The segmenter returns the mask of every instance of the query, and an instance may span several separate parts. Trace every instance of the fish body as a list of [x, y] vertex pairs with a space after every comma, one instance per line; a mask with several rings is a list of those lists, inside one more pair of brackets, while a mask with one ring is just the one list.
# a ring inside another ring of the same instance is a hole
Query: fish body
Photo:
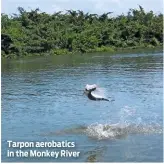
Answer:
[[99, 100], [110, 101], [108, 99], [100, 95], [96, 94], [97, 85], [96, 84], [90, 85], [87, 84], [85, 88], [85, 91], [84, 91], [87, 96], [90, 100], [99, 101]]

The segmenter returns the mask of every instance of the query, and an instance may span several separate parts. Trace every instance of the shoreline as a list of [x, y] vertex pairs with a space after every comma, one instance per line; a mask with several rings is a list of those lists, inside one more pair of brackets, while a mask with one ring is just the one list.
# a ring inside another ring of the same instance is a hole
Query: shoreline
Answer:
[[146, 52], [155, 51], [163, 51], [163, 45], [160, 46], [152, 47], [153, 46], [149, 47], [138, 46], [134, 47], [120, 48], [116, 48], [116, 47], [112, 49], [111, 47], [103, 47], [103, 49], [101, 48], [96, 48], [95, 50], [91, 50], [87, 52], [81, 53], [83, 52], [68, 52], [70, 51], [63, 53], [61, 53], [61, 51], [65, 52], [63, 50], [59, 50], [60, 53], [54, 54], [56, 53], [52, 54], [51, 52], [47, 53], [43, 53], [39, 54], [40, 53], [32, 54], [22, 55], [18, 56], [14, 55], [5, 56], [1, 55], [1, 59], [10, 59], [8, 60], [16, 59], [20, 59], [28, 57], [36, 57], [43, 56], [41, 57], [54, 56], [61, 56], [74, 55], [72, 56], [77, 55], [86, 55], [94, 53], [109, 53], [109, 55], [111, 54], [122, 53], [122, 54], [130, 52], [138, 52], [142, 51]]

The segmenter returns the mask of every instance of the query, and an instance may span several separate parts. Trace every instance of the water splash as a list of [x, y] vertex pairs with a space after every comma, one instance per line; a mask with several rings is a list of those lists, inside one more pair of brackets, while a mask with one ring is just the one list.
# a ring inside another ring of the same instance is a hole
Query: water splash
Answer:
[[80, 126], [73, 128], [66, 129], [54, 132], [51, 132], [47, 134], [43, 134], [44, 136], [65, 135], [71, 134], [74, 135], [85, 135], [91, 138], [100, 140], [107, 139], [119, 139], [124, 138], [129, 135], [140, 134], [162, 134], [163, 132], [163, 130], [161, 126], [157, 124], [158, 125], [151, 125], [133, 124], [118, 124], [120, 123], [114, 124], [102, 124], [97, 123], [87, 126]]
[[147, 125], [147, 126], [139, 124], [118, 124], [112, 124], [114, 125], [104, 124], [106, 125], [95, 123], [97, 124], [93, 124], [87, 127], [85, 131], [88, 136], [93, 138], [101, 140], [102, 139], [114, 139], [123, 138], [127, 136], [127, 135], [134, 134], [149, 134], [156, 133], [161, 134], [163, 131], [161, 126], [157, 125]]
[[95, 91], [91, 92], [95, 94], [93, 95], [99, 95], [96, 97], [99, 97], [100, 96], [105, 98], [109, 100], [110, 101], [114, 101], [114, 99], [110, 97], [107, 93], [105, 88], [99, 87], [97, 87]]
[[119, 122], [118, 120], [116, 124], [113, 124], [110, 120], [106, 123], [99, 123], [99, 122], [91, 124], [92, 125], [82, 126], [82, 125], [66, 129], [60, 131], [54, 132], [49, 133], [48, 135], [61, 135], [74, 134], [79, 135], [77, 134], [85, 135], [91, 138], [100, 140], [105, 139], [119, 139], [124, 138], [129, 135], [142, 134], [161, 134], [163, 133], [163, 129], [161, 125], [153, 121], [151, 122], [144, 122], [144, 120], [141, 116], [137, 114], [137, 110], [133, 107], [125, 106], [122, 108], [121, 108], [118, 115], [119, 115]]

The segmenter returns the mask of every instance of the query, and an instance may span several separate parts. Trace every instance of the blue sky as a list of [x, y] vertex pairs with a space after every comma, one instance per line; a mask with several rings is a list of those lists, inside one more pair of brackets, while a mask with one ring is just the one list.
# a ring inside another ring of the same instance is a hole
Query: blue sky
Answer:
[[20, 6], [26, 9], [27, 10], [34, 9], [38, 7], [42, 11], [49, 13], [53, 13], [57, 11], [64, 11], [69, 9], [78, 10], [82, 10], [85, 12], [95, 13], [100, 14], [110, 11], [114, 12], [114, 15], [118, 15], [123, 13], [125, 14], [128, 12], [129, 8], [138, 8], [138, 4], [139, 5], [143, 6], [146, 11], [148, 11], [152, 10], [156, 13], [163, 12], [163, 1], [161, 0], [2, 0], [1, 5], [2, 5], [1, 10], [1, 12], [8, 14], [17, 13], [17, 7]]

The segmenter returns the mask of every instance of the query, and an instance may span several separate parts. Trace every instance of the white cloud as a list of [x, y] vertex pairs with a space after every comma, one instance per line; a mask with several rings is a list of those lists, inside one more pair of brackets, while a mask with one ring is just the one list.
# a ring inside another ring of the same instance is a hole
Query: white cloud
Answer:
[[31, 0], [2, 0], [2, 12], [8, 13], [12, 13], [17, 11], [17, 7], [20, 6], [25, 8], [26, 9], [30, 9], [28, 8], [34, 9], [38, 7], [43, 11], [50, 13], [61, 10], [73, 9], [74, 10], [83, 10], [84, 12], [88, 12], [100, 14], [105, 13], [103, 12], [113, 11], [115, 15], [117, 15], [123, 13], [127, 13], [130, 8], [138, 8], [138, 4], [139, 5], [143, 6], [146, 11], [148, 11], [152, 10], [155, 12], [162, 12], [163, 1], [161, 0], [79, 0]]
[[102, 0], [104, 1], [100, 0], [90, 0], [94, 3], [93, 4], [92, 12], [98, 13], [96, 12], [101, 13], [106, 12], [113, 11], [120, 6], [120, 0]]
[[57, 5], [52, 5], [52, 10], [55, 11], [63, 11], [63, 8]]

